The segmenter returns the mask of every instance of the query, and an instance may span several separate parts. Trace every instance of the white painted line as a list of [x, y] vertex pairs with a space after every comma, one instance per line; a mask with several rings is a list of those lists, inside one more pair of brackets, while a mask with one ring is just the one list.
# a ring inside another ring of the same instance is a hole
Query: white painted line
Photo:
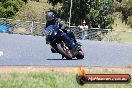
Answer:
[[3, 52], [1, 50], [0, 52], [0, 56], [3, 56]]

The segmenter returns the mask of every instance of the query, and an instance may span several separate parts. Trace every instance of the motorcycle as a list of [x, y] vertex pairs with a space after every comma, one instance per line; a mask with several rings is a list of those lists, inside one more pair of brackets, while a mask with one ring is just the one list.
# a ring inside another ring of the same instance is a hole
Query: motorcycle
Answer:
[[47, 27], [45, 31], [46, 35], [46, 38], [47, 40], [50, 44], [52, 49], [58, 53], [62, 55], [62, 60], [65, 56], [66, 60], [67, 58], [68, 60], [76, 57], [78, 59], [82, 59], [84, 58], [84, 54], [81, 48], [81, 46], [76, 49], [76, 47], [74, 51], [71, 47], [75, 47], [77, 45], [73, 44], [70, 43], [73, 43], [73, 38], [70, 37], [60, 29], [58, 25], [51, 25]]

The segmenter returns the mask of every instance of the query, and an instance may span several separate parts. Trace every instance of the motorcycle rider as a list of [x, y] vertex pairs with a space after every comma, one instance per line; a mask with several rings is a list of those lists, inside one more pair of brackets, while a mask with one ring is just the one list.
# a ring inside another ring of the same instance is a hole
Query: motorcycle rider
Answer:
[[[59, 24], [59, 27], [61, 30], [72, 38], [73, 38], [73, 40], [75, 44], [77, 47], [81, 45], [78, 43], [77, 42], [75, 38], [74, 34], [71, 30], [69, 31], [67, 30], [68, 28], [64, 21], [63, 21], [59, 18], [56, 17], [57, 14], [56, 13], [52, 11], [48, 11], [46, 14], [46, 25], [45, 30], [48, 26], [52, 25]], [[55, 53], [56, 52], [52, 47], [51, 49], [52, 53]], [[46, 37], [46, 44], [49, 44], [50, 43]]]

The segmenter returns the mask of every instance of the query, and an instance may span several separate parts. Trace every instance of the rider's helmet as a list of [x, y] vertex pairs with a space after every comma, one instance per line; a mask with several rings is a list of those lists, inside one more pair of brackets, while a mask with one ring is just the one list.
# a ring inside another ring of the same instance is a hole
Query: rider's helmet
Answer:
[[48, 22], [55, 20], [55, 16], [54, 12], [50, 11], [46, 13], [46, 21], [50, 21]]

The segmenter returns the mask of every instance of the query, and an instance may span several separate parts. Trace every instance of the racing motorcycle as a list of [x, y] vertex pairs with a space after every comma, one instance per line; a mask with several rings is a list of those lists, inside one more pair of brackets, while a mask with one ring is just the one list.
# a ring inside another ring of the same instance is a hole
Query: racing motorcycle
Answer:
[[[51, 25], [47, 27], [45, 31], [46, 35], [46, 40], [50, 43], [52, 50], [53, 50], [58, 53], [62, 55], [62, 60], [65, 56], [66, 59], [71, 59], [76, 57], [78, 59], [82, 59], [84, 58], [84, 54], [81, 48], [81, 46], [80, 46], [76, 48], [75, 46], [77, 45], [73, 44], [70, 43], [73, 43], [73, 38], [72, 38], [65, 33], [60, 29], [58, 25]], [[74, 47], [74, 50], [71, 48]]]

